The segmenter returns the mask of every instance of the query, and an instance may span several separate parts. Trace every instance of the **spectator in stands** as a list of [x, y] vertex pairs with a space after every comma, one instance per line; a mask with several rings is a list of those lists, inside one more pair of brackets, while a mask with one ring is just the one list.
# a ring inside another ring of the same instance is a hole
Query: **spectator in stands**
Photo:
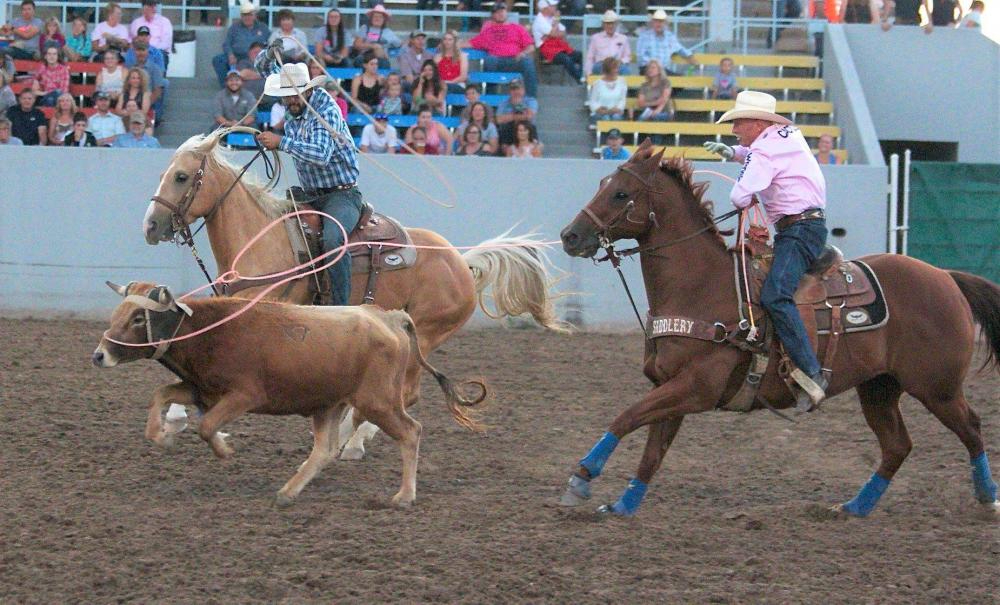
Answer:
[[974, 0], [971, 4], [968, 12], [961, 21], [958, 27], [961, 28], [982, 28], [982, 16], [985, 6], [983, 0]]
[[398, 76], [394, 78], [392, 73], [386, 80], [385, 90], [385, 94], [381, 99], [377, 108], [377, 112], [387, 115], [401, 115], [405, 113], [408, 105], [404, 103], [401, 80]]
[[388, 123], [388, 116], [382, 112], [373, 114], [374, 122], [369, 123], [362, 129], [360, 151], [368, 153], [389, 154], [395, 154], [398, 143], [398, 135], [396, 129]]
[[606, 146], [602, 148], [601, 155], [601, 159], [622, 161], [627, 160], [630, 156], [629, 152], [623, 146], [623, 136], [619, 129], [613, 128], [608, 131], [606, 139]]
[[579, 81], [582, 76], [582, 53], [574, 49], [566, 40], [566, 27], [560, 23], [557, 8], [558, 0], [540, 0], [537, 4], [539, 12], [535, 16], [531, 30], [534, 42], [542, 59], [547, 62], [561, 64], [575, 81]]
[[613, 57], [619, 61], [619, 72], [626, 75], [630, 73], [631, 50], [628, 39], [624, 34], [618, 32], [618, 26], [619, 16], [612, 10], [607, 10], [602, 17], [602, 31], [591, 36], [588, 46], [588, 51], [584, 63], [584, 72], [588, 74], [600, 74], [602, 67], [601, 63], [608, 57]]
[[479, 34], [468, 41], [469, 46], [487, 52], [488, 56], [484, 60], [484, 69], [488, 71], [521, 72], [529, 97], [535, 97], [537, 93], [537, 77], [533, 55], [534, 48], [531, 36], [523, 27], [516, 23], [507, 23], [507, 6], [501, 2], [496, 2], [493, 7], [490, 21], [485, 24]]
[[93, 133], [99, 145], [104, 146], [111, 146], [117, 136], [126, 132], [121, 118], [110, 112], [111, 103], [109, 94], [102, 92], [96, 92], [95, 101], [96, 112], [89, 117], [87, 129]]
[[0, 69], [0, 116], [6, 113], [7, 109], [17, 104], [17, 98], [10, 84], [13, 78], [6, 70]]
[[43, 57], [47, 47], [51, 46], [61, 50], [66, 44], [65, 36], [62, 34], [60, 22], [54, 17], [50, 17], [45, 22], [43, 31], [39, 37], [39, 51]]
[[[141, 111], [139, 107], [134, 99], [130, 99], [125, 106], [126, 115], [121, 117], [124, 128], [128, 131], [128, 118], [133, 113]], [[154, 136], [154, 125], [152, 121], [148, 119], [148, 113], [147, 116], [147, 121], [145, 131], [147, 135]]]
[[499, 142], [505, 148], [514, 143], [514, 124], [521, 121], [532, 122], [538, 110], [537, 100], [525, 95], [525, 89], [521, 80], [515, 79], [509, 85], [509, 96], [498, 104], [496, 111], [496, 121], [499, 133]]
[[20, 7], [20, 16], [12, 19], [10, 23], [10, 32], [15, 38], [6, 51], [15, 59], [37, 60], [40, 56], [39, 39], [44, 25], [43, 21], [35, 15], [35, 0], [22, 0]]
[[126, 148], [159, 148], [160, 145], [157, 139], [149, 135], [145, 132], [146, 124], [146, 116], [140, 112], [136, 111], [129, 115], [129, 132], [125, 134], [121, 134], [114, 138], [113, 147]]
[[240, 59], [235, 66], [239, 73], [243, 81], [243, 88], [251, 93], [255, 99], [260, 98], [263, 94], [265, 78], [253, 67], [257, 56], [264, 48], [263, 42], [257, 41], [251, 43], [246, 59]]
[[257, 118], [254, 112], [248, 115], [256, 100], [250, 92], [243, 89], [242, 79], [238, 71], [232, 69], [227, 76], [225, 88], [217, 93], [215, 100], [215, 109], [214, 113], [215, 127], [228, 127], [238, 125], [252, 126]]
[[470, 124], [464, 130], [461, 134], [461, 143], [455, 155], [464, 156], [490, 156], [494, 155], [494, 150], [489, 143], [483, 141], [483, 132], [478, 125]]
[[165, 17], [157, 13], [156, 5], [160, 0], [142, 0], [142, 14], [132, 21], [130, 27], [130, 34], [133, 39], [139, 35], [140, 28], [146, 28], [149, 37], [147, 41], [151, 49], [159, 50], [163, 57], [163, 69], [166, 73], [169, 63], [169, 57], [173, 43], [173, 30], [171, 22]]
[[24, 144], [21, 139], [12, 135], [11, 133], [12, 123], [6, 117], [0, 116], [0, 145], [20, 146]]
[[403, 149], [402, 153], [407, 154], [430, 155], [438, 155], [437, 148], [428, 146], [427, 141], [427, 130], [421, 126], [415, 126], [408, 129], [406, 136], [406, 143], [408, 147]]
[[[923, 7], [927, 15], [931, 15], [932, 12], [927, 0], [893, 0], [891, 4], [893, 14], [892, 18], [886, 20], [883, 24], [883, 29], [887, 31], [892, 25], [920, 25], [920, 18], [919, 9]], [[928, 27], [924, 28], [926, 33], [930, 33], [932, 26], [929, 22]]]
[[516, 158], [525, 158], [542, 157], [543, 145], [537, 138], [537, 131], [532, 123], [525, 121], [520, 121], [515, 124], [514, 130], [515, 134], [514, 143], [506, 148], [506, 153], [507, 157]]
[[[474, 85], [471, 85], [466, 87], [464, 94], [466, 100], [466, 104], [460, 115], [460, 122], [469, 122], [471, 109], [474, 104], [480, 101], [480, 91], [478, 86]], [[493, 120], [493, 108], [488, 105], [486, 105], [488, 113], [488, 118], [491, 123]]]
[[98, 146], [95, 136], [87, 129], [88, 125], [88, 121], [86, 115], [81, 112], [76, 112], [73, 117], [72, 130], [63, 139], [63, 145], [69, 147], [94, 147]]
[[[662, 69], [668, 65], [672, 65], [672, 55], [677, 54], [685, 58], [686, 62], [691, 65], [697, 65], [691, 51], [682, 45], [674, 32], [667, 28], [668, 23], [665, 10], [659, 9], [652, 14], [649, 27], [641, 32], [638, 37], [637, 50], [637, 58], [640, 70], [644, 70], [651, 61], [658, 61]], [[666, 69], [672, 76], [680, 73]]]
[[157, 65], [149, 62], [149, 49], [148, 45], [141, 41], [137, 41], [134, 45], [136, 61], [135, 67], [139, 68], [145, 71], [149, 77], [150, 99], [151, 107], [155, 114], [155, 118], [158, 123], [162, 120], [163, 107], [164, 99], [168, 83], [163, 70]]
[[277, 39], [282, 39], [282, 62], [301, 62], [305, 60], [308, 46], [308, 39], [303, 31], [295, 27], [295, 15], [290, 9], [281, 9], [277, 15], [279, 28], [273, 31], [268, 40], [269, 44]]
[[446, 89], [442, 82], [437, 70], [437, 66], [433, 59], [428, 58], [423, 64], [418, 77], [412, 90], [412, 104], [417, 107], [425, 105], [429, 107], [435, 115], [445, 115], [445, 103]]
[[590, 117], [591, 122], [595, 123], [599, 120], [619, 120], [623, 119], [626, 106], [627, 88], [624, 78], [619, 77], [618, 60], [614, 57], [606, 57], [602, 63], [602, 78], [592, 83], [588, 103], [591, 112]]
[[69, 61], [87, 61], [93, 53], [90, 37], [87, 34], [87, 23], [81, 16], [75, 16], [72, 21], [70, 35], [67, 40], [64, 49], [66, 56]]
[[958, 24], [962, 17], [962, 11], [961, 7], [956, 0], [934, 0], [933, 5], [933, 9], [930, 14], [930, 21], [927, 25], [927, 30], [932, 30], [934, 26], [943, 27], [954, 27]]
[[380, 101], [383, 79], [378, 73], [379, 65], [379, 59], [373, 52], [367, 52], [363, 57], [362, 61], [363, 71], [352, 79], [351, 90], [351, 98], [366, 112], [370, 114]]
[[656, 60], [650, 60], [645, 69], [645, 81], [639, 90], [636, 106], [640, 114], [635, 118], [640, 121], [670, 121], [674, 116], [671, 86], [660, 63]]
[[499, 133], [496, 125], [492, 122], [489, 108], [485, 103], [479, 102], [474, 102], [468, 108], [469, 112], [468, 117], [459, 125], [458, 132], [459, 137], [463, 137], [466, 129], [472, 127], [476, 127], [480, 132], [480, 141], [486, 143], [490, 150], [495, 153], [499, 148]]
[[412, 90], [415, 85], [424, 64], [431, 57], [431, 53], [426, 49], [426, 33], [419, 31], [414, 31], [410, 33], [408, 44], [399, 54], [397, 58], [400, 74], [406, 89]]
[[348, 31], [346, 33], [342, 15], [335, 7], [327, 13], [326, 23], [315, 30], [314, 36], [315, 46], [314, 54], [326, 67], [347, 67], [349, 51], [353, 41]]
[[[426, 149], [425, 153], [432, 155], [451, 155], [453, 138], [448, 129], [441, 123], [433, 120], [432, 111], [427, 105], [419, 106], [417, 126], [425, 133]], [[407, 131], [405, 141], [410, 145], [413, 140], [413, 132], [416, 128], [411, 128]]]
[[53, 107], [61, 94], [68, 92], [70, 81], [70, 74], [67, 66], [63, 61], [62, 54], [59, 48], [52, 46], [45, 50], [42, 64], [35, 73], [32, 88], [39, 97], [38, 102], [39, 106]]
[[373, 53], [378, 60], [381, 68], [386, 69], [390, 67], [388, 51], [402, 47], [402, 42], [396, 34], [387, 26], [390, 14], [383, 5], [379, 4], [366, 13], [368, 22], [360, 27], [355, 34], [352, 47], [352, 56], [356, 57], [355, 64], [359, 66], [367, 52]]
[[243, 70], [247, 68], [238, 65], [241, 61], [245, 61], [249, 58], [250, 48], [255, 42], [260, 44], [262, 48], [266, 47], [270, 35], [270, 31], [267, 26], [257, 21], [256, 5], [250, 0], [240, 0], [240, 18], [229, 26], [223, 46], [223, 53], [214, 57], [212, 62], [220, 89], [223, 85], [229, 69], [235, 68]]
[[124, 85], [124, 80], [128, 72], [121, 64], [120, 56], [117, 50], [113, 49], [109, 49], [104, 52], [102, 69], [98, 72], [96, 80], [96, 87], [97, 91], [104, 92], [108, 94], [110, 98], [116, 100], [120, 95]]
[[127, 27], [121, 23], [122, 9], [116, 2], [110, 2], [106, 8], [106, 20], [98, 24], [91, 33], [91, 41], [94, 52], [100, 54], [111, 48], [123, 53], [130, 46], [131, 38]]
[[74, 98], [69, 93], [63, 93], [57, 100], [53, 114], [49, 120], [47, 134], [49, 143], [55, 145], [60, 144], [65, 137], [67, 133], [71, 131], [73, 127], [74, 117], [78, 111]]
[[134, 67], [136, 63], [135, 44], [144, 43], [148, 49], [148, 62], [157, 65], [165, 74], [166, 70], [166, 54], [159, 49], [149, 44], [150, 38], [150, 31], [148, 27], [144, 26], [140, 26], [137, 30], [132, 42], [132, 46], [128, 49], [124, 55], [124, 65], [128, 68]]
[[147, 115], [151, 107], [151, 94], [148, 74], [142, 68], [134, 67], [128, 70], [125, 83], [121, 94], [116, 101], [114, 113], [120, 116], [126, 116], [130, 113], [126, 108], [129, 101], [134, 101], [138, 110]]
[[719, 73], [715, 76], [711, 89], [711, 99], [724, 99], [729, 100], [735, 98], [739, 91], [735, 74], [732, 73], [734, 64], [733, 60], [729, 57], [725, 57], [720, 61], [719, 68]]
[[817, 147], [817, 151], [814, 155], [819, 165], [834, 165], [838, 164], [838, 159], [832, 152], [834, 145], [834, 138], [829, 134], [822, 134], [819, 138]]
[[877, 24], [880, 22], [879, 17], [880, 12], [879, 8], [880, 0], [847, 0], [842, 4], [843, 18], [843, 22], [852, 24], [863, 23]]
[[449, 93], [459, 94], [463, 92], [468, 78], [469, 66], [467, 54], [460, 47], [458, 33], [453, 29], [444, 34], [433, 59], [437, 65], [438, 72]]
[[329, 76], [325, 68], [316, 61], [308, 61], [307, 66], [310, 79], [321, 78], [322, 86], [331, 96], [335, 98], [339, 89], [336, 83]]
[[30, 89], [24, 89], [18, 96], [18, 105], [8, 108], [6, 116], [11, 123], [11, 134], [19, 139], [27, 146], [47, 144], [47, 122], [43, 113], [35, 105], [37, 95]]

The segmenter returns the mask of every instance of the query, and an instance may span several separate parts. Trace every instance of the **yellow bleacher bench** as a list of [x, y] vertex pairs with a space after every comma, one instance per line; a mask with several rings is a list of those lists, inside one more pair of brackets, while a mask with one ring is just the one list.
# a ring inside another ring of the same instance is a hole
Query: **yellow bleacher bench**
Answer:
[[[667, 147], [655, 146], [655, 150], [664, 149], [664, 157], [683, 157], [690, 160], [716, 160], [721, 161], [721, 158], [716, 154], [706, 151], [703, 147], [697, 146], [665, 146]], [[837, 158], [839, 164], [847, 163], [848, 153], [845, 149], [835, 149], [830, 152]], [[623, 146], [632, 155], [638, 147], [634, 145]], [[813, 153], [817, 152], [814, 148]]]
[[[624, 135], [631, 134], [635, 144], [639, 144], [639, 135], [673, 135], [675, 144], [679, 146], [681, 136], [691, 135], [713, 137], [720, 142], [723, 136], [732, 135], [732, 124], [701, 123], [693, 122], [615, 121], [598, 121], [596, 125], [596, 143], [600, 145], [601, 135], [611, 129], [616, 128]], [[816, 125], [803, 125], [798, 127], [804, 136], [810, 138], [817, 138], [821, 135], [826, 134], [833, 136], [838, 146], [841, 133], [840, 128], [836, 126]]]
[[[740, 89], [748, 89], [764, 91], [782, 91], [786, 101], [789, 90], [799, 90], [820, 91], [825, 98], [825, 82], [819, 78], [750, 77], [737, 77], [737, 84]], [[673, 88], [690, 89], [702, 88], [706, 95], [713, 82], [713, 76], [669, 76], [669, 82]], [[640, 88], [645, 80], [644, 76], [634, 75], [622, 76], [629, 90], [636, 90]], [[587, 80], [589, 86], [602, 77], [598, 75], [590, 75]]]
[[[723, 113], [733, 108], [735, 101], [719, 99], [687, 99], [678, 98], [674, 100], [675, 111], [680, 112], [691, 112], [709, 113], [709, 120], [713, 122]], [[832, 103], [823, 101], [778, 101], [776, 111], [780, 114], [790, 115], [793, 122], [799, 114], [828, 115], [832, 124], [833, 110]], [[627, 98], [626, 103], [626, 109], [635, 109], [637, 102], [637, 98]]]

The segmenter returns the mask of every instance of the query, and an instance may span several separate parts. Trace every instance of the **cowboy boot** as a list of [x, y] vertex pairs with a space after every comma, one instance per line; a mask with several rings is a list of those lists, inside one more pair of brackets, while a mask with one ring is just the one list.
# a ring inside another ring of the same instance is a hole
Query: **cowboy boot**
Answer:
[[800, 388], [796, 394], [796, 409], [801, 413], [814, 411], [826, 395], [825, 392], [828, 386], [828, 381], [821, 372], [809, 377], [797, 367], [790, 374], [791, 377]]

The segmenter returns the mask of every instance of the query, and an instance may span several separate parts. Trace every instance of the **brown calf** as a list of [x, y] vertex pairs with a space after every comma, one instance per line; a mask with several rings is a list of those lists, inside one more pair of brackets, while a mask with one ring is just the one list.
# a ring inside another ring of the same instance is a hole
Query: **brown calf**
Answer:
[[229, 322], [193, 338], [159, 346], [125, 346], [111, 341], [142, 345], [192, 333], [220, 320], [244, 307], [248, 301], [228, 298], [196, 299], [187, 304], [176, 301], [166, 287], [134, 282], [126, 286], [107, 284], [126, 299], [114, 310], [110, 324], [92, 358], [97, 367], [109, 367], [139, 359], [157, 359], [182, 380], [156, 389], [147, 422], [146, 437], [167, 448], [172, 438], [162, 427], [161, 412], [169, 402], [196, 406], [204, 413], [197, 431], [219, 458], [229, 458], [234, 452], [218, 432], [221, 427], [246, 413], [311, 416], [315, 442], [310, 457], [276, 495], [278, 506], [288, 505], [338, 451], [336, 426], [347, 405], [399, 442], [403, 460], [402, 485], [392, 502], [405, 507], [415, 500], [418, 451], [421, 425], [404, 411], [403, 380], [409, 366], [419, 364], [438, 380], [455, 421], [474, 431], [482, 428], [459, 407], [479, 404], [488, 395], [486, 385], [473, 381], [483, 391], [473, 400], [464, 399], [445, 376], [428, 364], [418, 347], [413, 322], [404, 311], [386, 311], [371, 305], [344, 307], [313, 307], [261, 302]]

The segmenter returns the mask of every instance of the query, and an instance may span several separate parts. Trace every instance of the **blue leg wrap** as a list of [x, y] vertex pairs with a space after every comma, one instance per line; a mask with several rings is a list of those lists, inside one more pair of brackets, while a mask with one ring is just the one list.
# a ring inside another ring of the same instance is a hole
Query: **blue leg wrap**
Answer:
[[605, 464], [619, 442], [619, 439], [609, 432], [606, 432], [585, 457], [578, 463], [589, 472], [591, 479], [598, 477], [600, 475]]
[[976, 498], [980, 503], [989, 504], [997, 501], [997, 485], [992, 478], [988, 458], [985, 450], [971, 462], [972, 466], [972, 476]]
[[842, 508], [844, 511], [859, 517], [865, 517], [872, 512], [891, 482], [885, 479], [876, 473], [874, 473], [869, 480], [852, 500], [844, 504]]
[[635, 478], [630, 480], [628, 486], [619, 499], [610, 509], [617, 515], [629, 517], [635, 514], [642, 500], [646, 493], [648, 485]]

